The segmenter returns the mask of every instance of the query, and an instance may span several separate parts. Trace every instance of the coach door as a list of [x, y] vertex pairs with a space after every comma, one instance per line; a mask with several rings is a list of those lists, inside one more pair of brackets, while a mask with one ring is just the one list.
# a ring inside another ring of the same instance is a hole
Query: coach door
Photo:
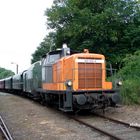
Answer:
[[26, 92], [27, 86], [27, 74], [25, 72], [23, 75], [23, 91]]

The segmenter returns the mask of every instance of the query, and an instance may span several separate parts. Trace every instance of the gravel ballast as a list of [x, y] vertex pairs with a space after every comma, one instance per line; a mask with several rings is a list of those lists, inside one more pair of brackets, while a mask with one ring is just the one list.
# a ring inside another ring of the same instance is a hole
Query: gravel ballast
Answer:
[[[3, 118], [9, 129], [12, 135], [15, 140], [104, 140], [108, 140], [108, 138], [89, 128], [76, 122], [71, 119], [68, 119], [63, 113], [59, 113], [54, 109], [52, 109], [48, 107], [40, 105], [40, 104], [28, 99], [18, 96], [6, 93], [1, 93], [0, 91], [0, 114]], [[115, 118], [128, 122], [136, 124], [140, 124], [140, 106], [122, 106], [124, 107], [114, 109], [110, 108], [106, 111], [106, 115]]]

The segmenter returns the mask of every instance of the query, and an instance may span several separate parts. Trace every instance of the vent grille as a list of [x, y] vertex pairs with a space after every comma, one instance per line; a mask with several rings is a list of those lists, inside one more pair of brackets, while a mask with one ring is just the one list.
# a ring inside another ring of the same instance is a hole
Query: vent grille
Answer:
[[97, 88], [102, 88], [102, 64], [100, 63], [78, 63], [78, 78], [79, 76], [78, 81], [79, 89]]

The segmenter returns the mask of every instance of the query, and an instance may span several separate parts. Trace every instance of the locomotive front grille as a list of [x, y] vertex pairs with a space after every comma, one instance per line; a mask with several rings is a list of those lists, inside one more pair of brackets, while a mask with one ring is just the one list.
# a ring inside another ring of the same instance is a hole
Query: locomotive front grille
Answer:
[[78, 88], [81, 89], [85, 89], [98, 88], [102, 88], [102, 64], [100, 63], [78, 63]]

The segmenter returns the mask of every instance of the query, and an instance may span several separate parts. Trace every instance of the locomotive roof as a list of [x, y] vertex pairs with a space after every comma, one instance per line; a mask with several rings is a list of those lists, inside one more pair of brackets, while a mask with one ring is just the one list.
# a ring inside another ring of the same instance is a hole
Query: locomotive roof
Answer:
[[[46, 57], [47, 54], [51, 55], [56, 54], [58, 54], [62, 52], [62, 49], [57, 50], [51, 51], [46, 54], [42, 56], [42, 58]], [[82, 52], [74, 51], [70, 49], [70, 55], [78, 53], [80, 53]]]

